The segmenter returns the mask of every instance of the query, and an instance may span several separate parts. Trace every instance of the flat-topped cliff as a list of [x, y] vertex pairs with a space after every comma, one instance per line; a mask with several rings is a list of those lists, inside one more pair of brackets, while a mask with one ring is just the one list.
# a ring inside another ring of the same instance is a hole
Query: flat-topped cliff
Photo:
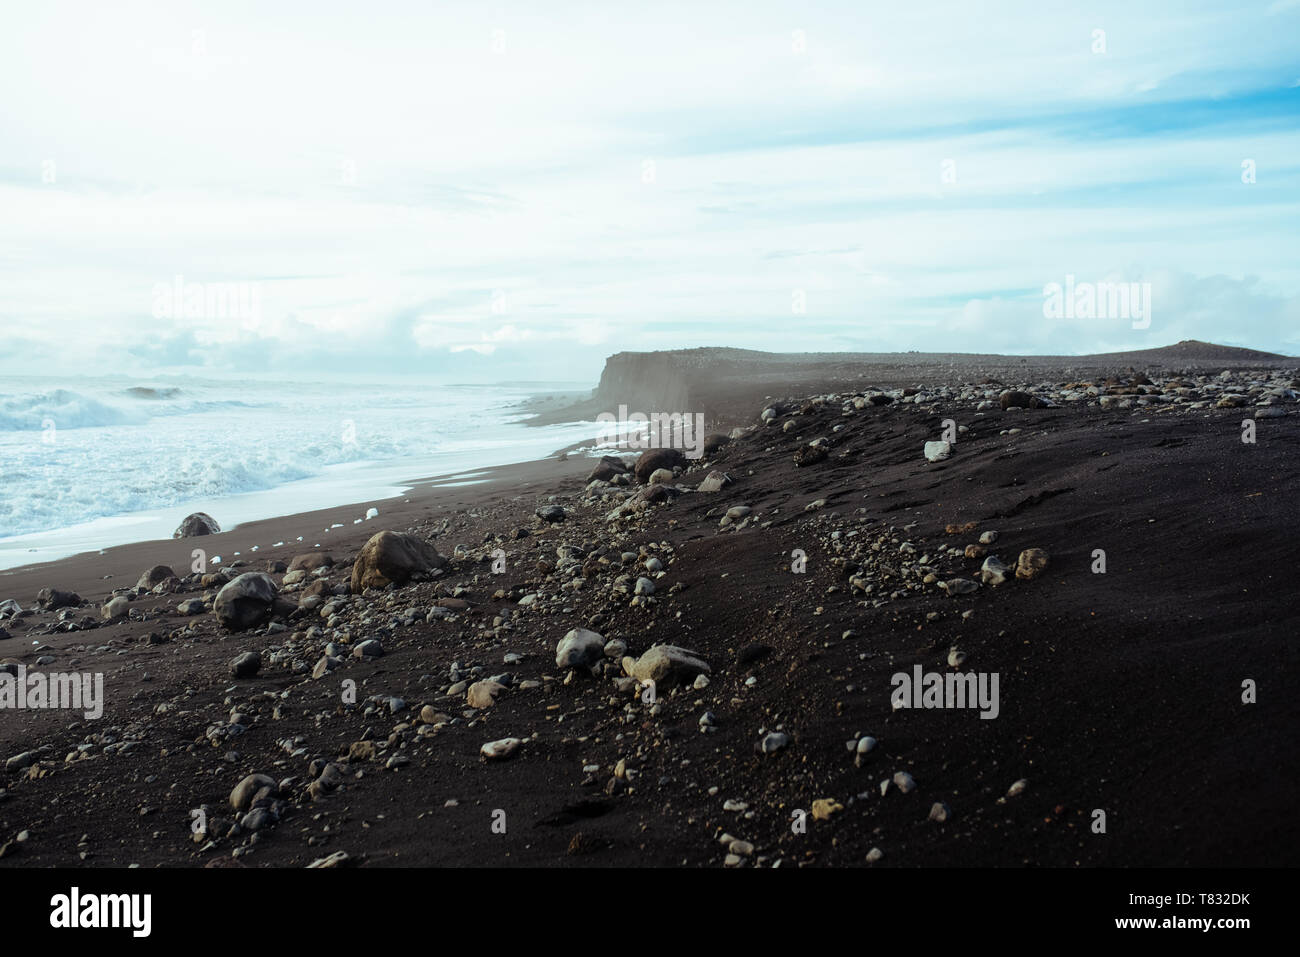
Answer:
[[1032, 378], [1140, 370], [1196, 370], [1279, 366], [1295, 359], [1261, 351], [1189, 340], [1154, 349], [1083, 356], [1012, 356], [992, 354], [900, 353], [769, 353], [747, 349], [711, 347], [653, 352], [620, 352], [609, 357], [591, 398], [566, 407], [538, 414], [532, 425], [594, 418], [602, 412], [616, 413], [622, 404], [631, 412], [682, 411], [703, 412], [710, 427], [728, 426], [757, 413], [752, 405], [779, 390], [782, 394], [813, 393], [868, 386], [895, 387], [987, 378], [1010, 383]]

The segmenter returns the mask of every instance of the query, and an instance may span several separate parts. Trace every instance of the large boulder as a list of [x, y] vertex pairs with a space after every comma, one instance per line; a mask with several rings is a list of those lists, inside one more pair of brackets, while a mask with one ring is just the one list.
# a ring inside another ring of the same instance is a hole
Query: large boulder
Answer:
[[330, 554], [318, 552], [301, 554], [293, 558], [288, 567], [288, 571], [304, 571], [311, 572], [321, 567], [332, 567], [334, 560]]
[[686, 465], [687, 461], [686, 457], [682, 451], [672, 448], [647, 449], [638, 457], [634, 469], [634, 473], [638, 481], [644, 484], [648, 483], [652, 474], [659, 469], [672, 469]]
[[1030, 548], [1022, 551], [1019, 555], [1015, 571], [1016, 579], [1031, 580], [1038, 577], [1049, 564], [1049, 554], [1042, 548]]
[[156, 586], [169, 579], [177, 577], [172, 569], [165, 565], [156, 565], [144, 572], [136, 583], [136, 588], [146, 591], [152, 590]]
[[492, 706], [500, 693], [505, 690], [505, 686], [489, 679], [474, 682], [468, 689], [467, 696], [467, 703], [469, 707], [477, 709], [485, 709]]
[[715, 492], [720, 491], [728, 485], [732, 484], [732, 480], [729, 474], [725, 472], [717, 470], [712, 470], [696, 489], [700, 492]]
[[125, 596], [116, 596], [105, 603], [102, 609], [102, 617], [106, 620], [113, 620], [128, 616], [130, 608], [129, 601]]
[[622, 459], [615, 456], [602, 456], [585, 481], [590, 482], [596, 480], [609, 481], [617, 475], [625, 474], [628, 470]]
[[1044, 407], [1044, 403], [1034, 395], [1021, 391], [1009, 391], [1002, 394], [999, 401], [1002, 409], [1015, 408], [1031, 409]]
[[636, 659], [625, 657], [622, 662], [624, 670], [628, 675], [642, 682], [652, 681], [659, 685], [672, 682], [686, 683], [700, 674], [709, 674], [711, 670], [708, 664], [698, 657], [695, 652], [672, 645], [659, 645], [652, 648]]
[[251, 651], [241, 653], [230, 662], [229, 669], [231, 676], [237, 678], [245, 678], [254, 677], [260, 670], [262, 662], [259, 652]]
[[414, 535], [384, 530], [372, 536], [362, 548], [353, 565], [351, 587], [352, 593], [359, 593], [369, 587], [384, 588], [391, 584], [405, 584], [414, 573], [444, 568], [448, 562], [432, 544]]
[[328, 598], [334, 594], [334, 586], [327, 580], [318, 578], [303, 588], [300, 594], [303, 599], [318, 595], [324, 598]]
[[247, 811], [258, 797], [274, 797], [278, 794], [279, 786], [275, 778], [265, 774], [256, 773], [245, 776], [232, 791], [229, 800], [232, 808], [238, 811]]
[[569, 631], [556, 646], [556, 666], [562, 668], [575, 668], [590, 667], [603, 659], [604, 655], [605, 640], [600, 634], [588, 629], [576, 628]]
[[80, 607], [84, 602], [77, 593], [64, 591], [51, 587], [44, 587], [38, 593], [36, 599], [36, 605], [40, 610], [48, 612], [64, 607]]
[[928, 462], [939, 462], [948, 459], [952, 451], [952, 445], [946, 441], [927, 441], [924, 445], [924, 455]]
[[197, 512], [187, 516], [173, 534], [173, 538], [182, 538], [200, 536], [219, 533], [221, 529], [215, 519], [205, 513]]
[[519, 738], [510, 737], [486, 743], [481, 747], [480, 752], [483, 757], [488, 760], [505, 760], [512, 756], [518, 749], [521, 743]]
[[542, 506], [535, 510], [535, 515], [539, 518], [548, 523], [554, 523], [563, 522], [567, 517], [567, 513], [565, 509], [558, 505], [551, 504]]
[[981, 579], [985, 585], [998, 585], [1007, 582], [1014, 571], [1004, 563], [996, 556], [988, 556], [981, 567]]
[[264, 572], [248, 572], [238, 576], [220, 589], [213, 604], [213, 610], [221, 625], [229, 630], [235, 631], [247, 629], [261, 622], [271, 613], [276, 601], [277, 589], [273, 579]]

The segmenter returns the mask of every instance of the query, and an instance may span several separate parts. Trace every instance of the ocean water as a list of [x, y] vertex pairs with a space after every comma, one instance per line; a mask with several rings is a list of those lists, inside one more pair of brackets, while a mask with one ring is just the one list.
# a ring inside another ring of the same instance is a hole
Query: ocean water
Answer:
[[520, 425], [523, 402], [538, 393], [580, 389], [580, 383], [538, 387], [327, 384], [252, 381], [93, 379], [72, 380], [0, 377], [0, 570], [127, 542], [168, 537], [186, 514], [201, 510], [213, 515], [226, 530], [239, 523], [272, 516], [400, 495], [414, 479], [539, 458], [597, 433], [590, 422], [535, 428]]

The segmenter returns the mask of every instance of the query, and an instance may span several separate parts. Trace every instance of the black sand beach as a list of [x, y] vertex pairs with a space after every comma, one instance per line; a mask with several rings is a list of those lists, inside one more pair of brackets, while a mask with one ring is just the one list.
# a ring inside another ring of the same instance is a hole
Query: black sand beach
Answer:
[[[477, 485], [424, 482], [359, 526], [357, 505], [248, 524], [214, 536], [143, 543], [0, 574], [0, 594], [26, 611], [0, 622], [0, 657], [31, 670], [104, 674], [104, 717], [92, 722], [68, 711], [28, 710], [0, 714], [0, 866], [300, 866], [341, 853], [349, 865], [742, 866], [1221, 866], [1290, 864], [1297, 841], [1288, 753], [1300, 724], [1294, 641], [1300, 606], [1291, 578], [1300, 514], [1296, 360], [1200, 349], [1205, 355], [1097, 357], [1045, 364], [1004, 360], [811, 366], [797, 375], [712, 377], [702, 401], [688, 375], [671, 387], [708, 406], [710, 430], [735, 437], [650, 487], [633, 478], [587, 485], [595, 460], [558, 457], [490, 471]], [[244, 631], [224, 629], [210, 609], [221, 582], [189, 573], [193, 547], [245, 560], [235, 572], [268, 571], [284, 602]], [[894, 675], [998, 674], [997, 718], [969, 709], [895, 709]], [[447, 559], [404, 583], [352, 593], [353, 561], [380, 530], [411, 534]], [[627, 672], [661, 643], [691, 651], [658, 679], [653, 704]], [[330, 568], [285, 578], [285, 569], [315, 533], [338, 521]], [[607, 644], [578, 667], [557, 666], [557, 645], [571, 629], [591, 629]], [[126, 594], [128, 616], [106, 621], [102, 606], [157, 564], [176, 576]], [[945, 458], [928, 461], [922, 447], [941, 438], [948, 419], [963, 430]], [[80, 604], [30, 612], [44, 587], [75, 593]], [[991, 555], [1028, 572], [995, 585], [980, 572]], [[655, 399], [608, 382], [597, 401]], [[232, 658], [258, 652], [257, 673], [232, 677]], [[234, 803], [231, 792], [252, 774], [268, 777]], [[1002, 408], [1013, 391], [1047, 404]], [[486, 758], [484, 745], [508, 739], [506, 758]], [[1242, 442], [1245, 418], [1256, 422], [1255, 442]], [[195, 598], [204, 610], [181, 615], [177, 605]], [[714, 472], [724, 489], [696, 490]]]

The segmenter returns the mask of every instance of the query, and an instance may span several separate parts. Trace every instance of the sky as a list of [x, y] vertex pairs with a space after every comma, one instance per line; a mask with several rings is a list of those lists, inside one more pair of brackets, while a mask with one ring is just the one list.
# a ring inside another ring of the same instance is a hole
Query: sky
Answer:
[[[0, 37], [0, 373], [417, 378], [444, 381], [594, 381], [612, 352], [716, 345], [780, 351], [916, 351], [1075, 354], [1153, 347], [1192, 338], [1300, 355], [1300, 0], [1142, 2], [678, 3], [223, 3], [40, 3], [7, 9]], [[1045, 287], [1071, 284], [1149, 283], [1149, 316], [1046, 317]]]

